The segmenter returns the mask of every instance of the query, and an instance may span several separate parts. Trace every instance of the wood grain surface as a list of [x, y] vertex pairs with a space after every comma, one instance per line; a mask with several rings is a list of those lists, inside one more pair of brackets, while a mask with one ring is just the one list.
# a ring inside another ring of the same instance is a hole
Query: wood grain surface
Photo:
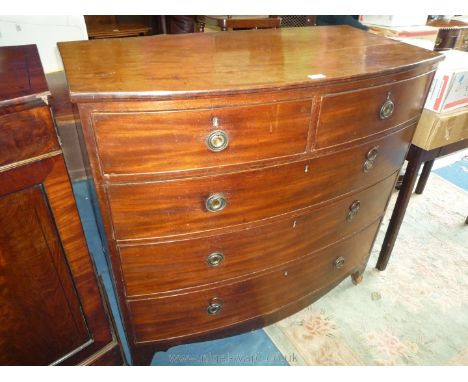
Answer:
[[81, 309], [67, 265], [61, 245], [46, 203], [46, 199], [41, 186], [36, 186], [0, 197], [0, 243], [0, 281], [2, 292], [0, 296], [0, 365], [44, 365], [51, 364], [91, 339]]
[[[312, 100], [303, 100], [250, 106], [148, 113], [94, 113], [93, 118], [97, 144], [100, 154], [103, 172], [112, 174], [175, 171], [212, 167], [241, 163], [302, 153], [306, 151], [311, 114]], [[215, 152], [209, 150], [206, 140], [210, 133], [219, 129], [227, 135], [228, 145], [223, 151]]]
[[[35, 46], [0, 47], [0, 77], [8, 79], [0, 83], [0, 124], [0, 259], [0, 365], [76, 365], [117, 340], [114, 330], [109, 320], [99, 288], [92, 259], [88, 250], [70, 182], [49, 109], [44, 98], [47, 93], [46, 83]], [[107, 362], [123, 363], [120, 351], [117, 357], [108, 357]]]
[[[132, 317], [135, 342], [165, 340], [215, 329], [237, 323], [279, 310], [285, 305], [317, 290], [324, 288], [356, 270], [368, 256], [379, 222], [375, 222], [361, 232], [345, 240], [305, 258], [287, 264], [265, 273], [239, 282], [195, 292], [151, 299], [133, 300], [128, 302]], [[207, 308], [213, 298], [220, 298], [224, 302], [221, 311], [215, 315], [208, 314]], [[334, 264], [335, 260], [340, 257], [345, 259], [344, 266], [338, 269]], [[190, 325], [185, 319], [181, 317], [190, 317]]]
[[0, 166], [38, 156], [56, 150], [60, 149], [53, 121], [48, 107], [44, 105], [43, 106], [20, 110], [15, 112], [0, 115], [0, 145], [1, 149]]
[[[439, 54], [344, 26], [230, 32], [59, 43], [73, 101], [77, 104], [112, 263], [114, 278], [134, 361], [138, 364], [149, 363], [155, 350], [164, 350], [176, 344], [217, 338], [259, 328], [304, 308], [350, 275], [360, 280], [396, 176], [404, 160], [434, 71], [442, 58]], [[216, 129], [225, 131], [230, 141], [225, 151], [209, 152], [205, 136]], [[206, 211], [207, 198], [220, 193], [227, 205], [219, 212]], [[218, 297], [225, 302], [219, 314], [206, 313], [211, 299]], [[395, 105], [392, 116], [381, 120], [380, 109], [389, 98]], [[222, 252], [223, 260], [219, 266], [209, 266], [206, 258], [215, 251]], [[355, 201], [361, 202], [359, 211], [350, 222], [346, 217]], [[343, 268], [335, 268], [333, 264], [340, 257], [344, 258]]]
[[0, 51], [0, 107], [3, 107], [33, 101], [39, 97], [47, 96], [49, 93], [40, 59], [36, 45], [25, 45], [21, 46], [16, 46], [2, 47]]
[[[346, 197], [330, 205], [312, 209], [304, 213], [273, 223], [249, 229], [218, 235], [185, 240], [163, 242], [156, 244], [118, 246], [127, 296], [131, 297], [155, 293], [174, 293], [182, 289], [206, 286], [208, 284], [223, 282], [230, 279], [244, 277], [301, 257], [316, 251], [364, 228], [370, 221], [374, 221], [382, 215], [388, 199], [388, 189], [395, 183], [395, 173], [383, 181], [365, 190]], [[211, 253], [221, 253], [225, 259], [217, 266], [210, 266], [207, 260]], [[352, 220], [347, 220], [350, 207], [354, 201], [359, 201], [361, 206], [359, 212]]]
[[[418, 119], [422, 110], [427, 92], [432, 81], [434, 72], [411, 79], [376, 87], [354, 91], [327, 95], [322, 98], [317, 134], [316, 147], [321, 148], [351, 141], [378, 133], [411, 120]], [[380, 109], [388, 98], [395, 104], [393, 114], [387, 119], [380, 119]]]
[[370, 73], [392, 73], [422, 65], [426, 65], [444, 59], [439, 54], [364, 32], [348, 26], [311, 27], [214, 33], [199, 33], [179, 35], [164, 35], [123, 39], [111, 39], [96, 41], [63, 42], [58, 44], [67, 74], [72, 101], [93, 101], [97, 98], [120, 99], [166, 98], [172, 96], [186, 96], [216, 92], [228, 93], [263, 89], [314, 86], [335, 81], [346, 81], [366, 76]]
[[[233, 226], [268, 218], [304, 208], [345, 194], [353, 190], [366, 187], [387, 177], [401, 167], [415, 126], [411, 126], [386, 137], [348, 150], [314, 159], [260, 169], [221, 175], [171, 181], [135, 183], [108, 184], [108, 192], [116, 240], [123, 240], [170, 236], [212, 230], [220, 227]], [[216, 212], [206, 211], [205, 202], [213, 194], [223, 194], [227, 204], [223, 210]], [[367, 173], [362, 170], [367, 154], [375, 146], [379, 153], [373, 168]]]

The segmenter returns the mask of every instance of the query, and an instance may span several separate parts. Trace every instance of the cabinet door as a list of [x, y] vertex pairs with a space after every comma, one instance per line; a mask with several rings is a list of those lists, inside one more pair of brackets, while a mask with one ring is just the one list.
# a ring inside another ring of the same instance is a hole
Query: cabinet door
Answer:
[[25, 365], [76, 364], [81, 362], [115, 341], [111, 331], [81, 226], [62, 154], [52, 154], [49, 158], [26, 164], [0, 169], [0, 365]]
[[51, 364], [70, 353], [87, 342], [90, 338], [68, 267], [58, 235], [49, 211], [46, 197], [41, 186], [32, 187], [0, 197], [0, 349], [0, 364], [37, 365]]

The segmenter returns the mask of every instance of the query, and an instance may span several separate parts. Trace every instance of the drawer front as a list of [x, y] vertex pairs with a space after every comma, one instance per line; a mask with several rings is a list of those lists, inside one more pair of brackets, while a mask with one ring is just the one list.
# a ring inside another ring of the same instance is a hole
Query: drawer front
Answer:
[[[240, 282], [190, 293], [152, 299], [127, 301], [129, 307], [136, 342], [163, 340], [169, 338], [180, 337], [196, 333], [201, 333], [239, 323], [246, 320], [273, 312], [310, 294], [326, 288], [360, 267], [368, 255], [378, 227], [378, 221], [352, 237], [296, 262], [291, 263], [268, 273]], [[339, 268], [339, 257], [344, 258], [344, 262]], [[216, 313], [217, 304], [222, 308]]]
[[[160, 237], [204, 231], [256, 221], [304, 208], [376, 183], [394, 173], [402, 164], [413, 132], [414, 126], [385, 137], [351, 149], [314, 159], [260, 169], [222, 175], [161, 182], [108, 184], [108, 191], [115, 232], [116, 240], [141, 238]], [[378, 151], [377, 157], [372, 161], [366, 159], [375, 147]], [[220, 208], [215, 213], [207, 209], [208, 205]], [[367, 173], [363, 168], [369, 164]]]
[[177, 171], [204, 168], [248, 162], [303, 153], [306, 149], [311, 109], [311, 100], [304, 100], [242, 107], [231, 107], [200, 110], [144, 113], [97, 113], [93, 115], [95, 134], [103, 172], [110, 174], [120, 174]]
[[121, 246], [119, 250], [127, 296], [133, 296], [177, 290], [227, 280], [232, 278], [245, 276], [299, 258], [331, 244], [361, 229], [382, 215], [396, 176], [395, 174], [374, 186], [345, 198], [331, 205], [314, 210], [302, 215], [247, 230], [202, 238], [146, 245]]
[[57, 138], [54, 126], [48, 106], [42, 106], [3, 115], [0, 115], [0, 148], [1, 152], [0, 159], [0, 166], [34, 157], [51, 151], [60, 149]]
[[424, 104], [427, 91], [433, 76], [432, 73], [395, 83], [361, 90], [323, 96], [316, 139], [316, 147], [321, 148], [336, 145], [371, 135], [401, 124], [419, 116]]

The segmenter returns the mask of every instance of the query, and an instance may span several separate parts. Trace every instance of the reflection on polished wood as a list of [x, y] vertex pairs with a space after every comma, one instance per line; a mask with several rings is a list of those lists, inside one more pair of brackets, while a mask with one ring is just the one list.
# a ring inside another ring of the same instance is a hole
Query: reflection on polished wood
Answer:
[[[72, 101], [92, 101], [95, 97], [111, 99], [140, 99], [145, 98], [158, 99], [211, 93], [232, 93], [242, 91], [250, 92], [257, 89], [295, 88], [328, 84], [335, 82], [368, 77], [372, 73], [393, 73], [419, 65], [435, 63], [440, 60], [438, 54], [360, 31], [348, 26], [333, 27], [313, 27], [206, 34], [200, 33], [180, 35], [161, 35], [130, 39], [115, 39], [102, 41], [58, 43], [66, 70]], [[310, 79], [311, 74], [319, 77]]]
[[46, 78], [51, 95], [49, 104], [53, 112], [53, 118], [59, 135], [61, 140], [61, 144], [67, 167], [68, 172], [72, 181], [82, 180], [87, 177], [87, 173], [84, 162], [82, 153], [80, 148], [79, 127], [79, 118], [70, 99], [65, 73], [61, 71], [46, 74]]

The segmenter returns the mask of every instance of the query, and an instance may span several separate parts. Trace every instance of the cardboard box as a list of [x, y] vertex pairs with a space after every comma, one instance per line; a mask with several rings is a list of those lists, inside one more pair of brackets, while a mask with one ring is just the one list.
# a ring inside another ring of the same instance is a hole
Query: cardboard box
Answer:
[[432, 50], [436, 41], [439, 29], [434, 27], [428, 26], [413, 26], [395, 27], [391, 27], [368, 25], [370, 27], [379, 34], [388, 37], [400, 40], [404, 42], [407, 38], [410, 44], [412, 39], [423, 40], [427, 40], [431, 42], [423, 47]]
[[434, 42], [427, 39], [422, 39], [402, 37], [390, 37], [391, 39], [422, 48], [428, 50], [432, 51], [434, 46]]
[[424, 108], [437, 112], [444, 112], [456, 109], [468, 105], [468, 52], [464, 52], [455, 50], [451, 50], [442, 53], [446, 56], [446, 59], [440, 63], [435, 75]]
[[405, 14], [403, 13], [399, 15], [362, 15], [358, 18], [362, 23], [371, 25], [391, 27], [394, 26], [413, 26], [420, 25], [418, 26], [426, 25], [428, 15], [421, 15]]
[[412, 143], [426, 150], [430, 150], [463, 140], [468, 138], [468, 106], [451, 112], [441, 113], [437, 113], [430, 110], [424, 109], [415, 132]]

